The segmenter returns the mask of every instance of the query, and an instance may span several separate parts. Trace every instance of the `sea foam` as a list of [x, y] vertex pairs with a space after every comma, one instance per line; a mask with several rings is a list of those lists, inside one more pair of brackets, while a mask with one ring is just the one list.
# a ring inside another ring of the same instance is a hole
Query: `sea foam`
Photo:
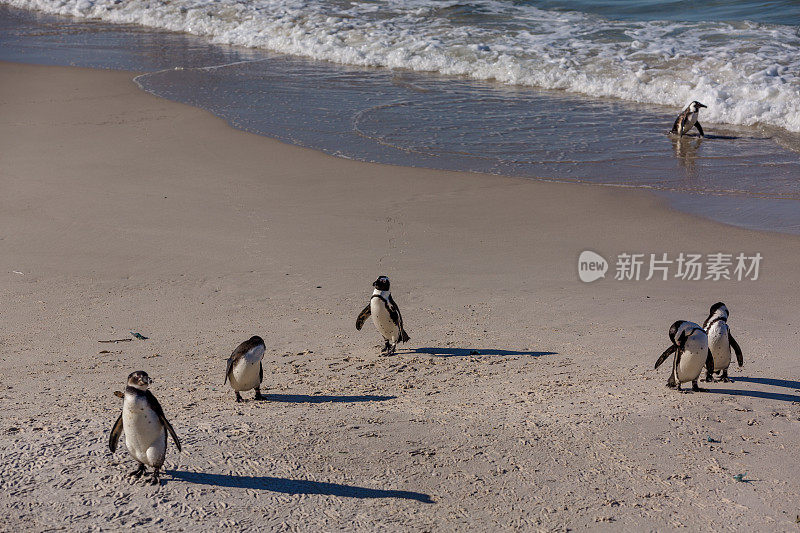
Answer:
[[562, 90], [593, 96], [680, 107], [695, 99], [709, 106], [702, 113], [704, 121], [746, 125], [764, 124], [800, 133], [800, 31], [799, 27], [738, 22], [610, 21], [599, 16], [575, 12], [557, 12], [488, 0], [467, 2], [404, 0], [388, 2], [337, 2], [289, 0], [213, 1], [171, 0], [0, 0], [13, 6], [116, 23], [135, 24], [207, 37], [215, 43], [252, 47], [351, 65], [424, 71], [503, 83]]

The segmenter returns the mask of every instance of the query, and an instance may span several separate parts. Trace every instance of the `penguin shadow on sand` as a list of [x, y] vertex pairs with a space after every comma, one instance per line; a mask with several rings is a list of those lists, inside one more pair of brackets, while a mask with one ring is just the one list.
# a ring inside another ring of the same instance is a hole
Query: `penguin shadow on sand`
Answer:
[[757, 137], [751, 136], [747, 137], [731, 135], [723, 135], [709, 134], [704, 136], [704, 139], [711, 140], [737, 140], [741, 139], [756, 140], [765, 140], [769, 137]]
[[264, 400], [275, 402], [298, 403], [352, 403], [367, 402], [386, 401], [396, 399], [396, 396], [384, 395], [355, 395], [351, 396], [329, 395], [282, 394], [265, 394]]
[[[734, 396], [743, 396], [788, 402], [800, 402], [800, 394], [789, 394], [785, 392], [776, 392], [757, 390], [750, 390], [727, 388], [719, 388], [716, 387], [707, 389], [710, 393]], [[752, 383], [757, 384], [791, 389], [796, 392], [800, 391], [800, 382], [791, 380], [740, 376], [741, 377], [732, 377], [732, 382]]]
[[296, 495], [320, 495], [364, 499], [393, 498], [399, 499], [412, 500], [422, 503], [435, 503], [430, 495], [411, 491], [378, 489], [333, 483], [281, 478], [268, 476], [244, 476], [206, 473], [175, 470], [167, 471], [173, 479], [195, 484], [229, 488], [240, 488], [273, 492]]
[[399, 353], [412, 354], [423, 354], [432, 355], [438, 357], [456, 357], [479, 356], [522, 356], [537, 357], [549, 355], [557, 355], [557, 352], [537, 351], [520, 351], [489, 348], [461, 348], [439, 347], [425, 347], [405, 350]]

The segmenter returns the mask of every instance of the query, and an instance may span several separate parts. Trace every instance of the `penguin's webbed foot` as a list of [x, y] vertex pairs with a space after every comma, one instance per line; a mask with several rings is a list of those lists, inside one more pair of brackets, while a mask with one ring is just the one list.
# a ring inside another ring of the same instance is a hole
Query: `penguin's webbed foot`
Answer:
[[149, 484], [155, 486], [160, 485], [159, 472], [156, 470], [152, 475], [150, 479]]
[[238, 403], [242, 402], [242, 398], [238, 391], [236, 391], [235, 394], [235, 401]]
[[255, 395], [254, 399], [258, 401], [263, 401], [267, 399], [262, 393], [261, 393], [259, 388], [256, 388], [255, 391]]
[[135, 470], [129, 473], [129, 477], [139, 478], [144, 474], [146, 469], [144, 464], [140, 463], [138, 468]]
[[707, 374], [705, 379], [703, 380], [706, 382], [713, 382], [714, 380], [712, 374], [708, 373], [710, 374]]
[[389, 341], [387, 341], [389, 340], [385, 341], [385, 344], [381, 351], [381, 355], [389, 355], [390, 353], [391, 345]]
[[396, 343], [388, 346], [388, 348], [386, 352], [386, 355], [391, 355], [395, 354], [396, 350], [397, 343]]
[[726, 368], [722, 373], [722, 375], [720, 381], [722, 382], [729, 383], [733, 381], [728, 377], [727, 370]]
[[692, 389], [690, 389], [694, 392], [705, 392], [705, 389], [701, 389], [698, 384], [698, 380], [693, 380], [692, 383]]

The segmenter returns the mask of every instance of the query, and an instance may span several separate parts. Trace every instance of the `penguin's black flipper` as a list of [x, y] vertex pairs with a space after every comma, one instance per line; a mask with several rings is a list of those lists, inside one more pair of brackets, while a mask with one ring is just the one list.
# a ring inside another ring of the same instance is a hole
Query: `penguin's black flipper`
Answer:
[[[400, 328], [400, 342], [408, 342], [409, 337], [408, 334], [403, 326], [403, 315], [400, 314], [400, 305], [399, 307], [390, 293], [389, 298], [389, 314], [395, 322]], [[392, 312], [392, 308], [394, 308], [394, 313], [397, 315], [397, 319]]]
[[400, 312], [399, 307], [393, 299], [390, 293], [388, 298], [389, 308], [391, 318], [398, 324], [400, 331], [400, 341], [406, 343], [410, 338], [404, 329], [402, 316]]
[[700, 135], [700, 137], [704, 137], [704, 132], [699, 122], [695, 122], [695, 126], [697, 129]]
[[673, 344], [668, 349], [663, 352], [656, 362], [654, 368], [656, 369], [677, 349], [677, 345]]
[[114, 424], [111, 431], [109, 439], [109, 447], [111, 452], [114, 453], [116, 449], [119, 439], [123, 430], [122, 413], [120, 415]]
[[357, 318], [356, 323], [356, 329], [359, 330], [363, 327], [364, 322], [370, 317], [371, 313], [371, 303], [368, 303], [364, 309], [360, 313]]
[[173, 428], [167, 419], [158, 401], [151, 391], [147, 390], [145, 394], [149, 405], [157, 415], [170, 434], [180, 453], [182, 451], [180, 442]]
[[170, 423], [165, 419], [162, 419], [174, 442], [179, 452], [183, 451], [182, 450], [181, 443], [174, 430]]
[[232, 355], [227, 361], [226, 368], [225, 376], [224, 380], [223, 385], [226, 384], [232, 369], [235, 361], [235, 360]]
[[178, 452], [182, 451], [181, 448], [181, 441], [175, 433], [175, 429], [172, 429], [172, 424], [169, 423], [166, 418], [164, 419], [165, 425], [169, 431], [169, 434], [172, 435], [172, 440], [175, 441], [175, 446], [179, 447], [178, 448]]
[[[677, 371], [684, 349], [682, 346], [678, 346], [675, 355], [673, 362], [673, 371], [677, 378]], [[680, 390], [680, 381], [678, 381], [678, 387]]]
[[680, 135], [680, 131], [685, 117], [683, 111], [676, 119], [670, 133], [678, 135]]
[[707, 351], [706, 368], [708, 377], [709, 376], [714, 373], [714, 362], [712, 353], [710, 349]]
[[728, 333], [729, 337], [729, 342], [734, 351], [735, 352], [738, 364], [741, 368], [743, 365], [743, 355], [740, 347], [731, 334], [730, 335], [730, 329]]
[[259, 362], [259, 383], [260, 385], [263, 381], [263, 366], [261, 362]]

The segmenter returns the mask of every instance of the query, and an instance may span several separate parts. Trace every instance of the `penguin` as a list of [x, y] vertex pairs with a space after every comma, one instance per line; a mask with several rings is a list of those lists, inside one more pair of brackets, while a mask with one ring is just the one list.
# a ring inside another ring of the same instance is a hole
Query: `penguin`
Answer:
[[260, 386], [263, 380], [263, 374], [262, 359], [265, 352], [265, 344], [262, 338], [258, 336], [254, 336], [238, 346], [232, 353], [227, 362], [224, 384], [229, 381], [235, 393], [237, 403], [242, 401], [239, 391], [255, 390], [255, 400], [265, 400], [260, 391]]
[[145, 371], [135, 371], [129, 375], [123, 398], [124, 398], [122, 412], [113, 425], [109, 440], [109, 448], [114, 454], [121, 434], [124, 429], [126, 446], [129, 452], [139, 464], [138, 468], [128, 475], [138, 478], [145, 474], [146, 465], [154, 469], [150, 482], [153, 486], [159, 484], [159, 472], [165, 460], [167, 444], [167, 431], [170, 434], [179, 452], [181, 451], [180, 441], [156, 398], [148, 388], [153, 381]]
[[669, 336], [672, 342], [671, 346], [661, 354], [655, 364], [656, 369], [667, 359], [669, 355], [675, 352], [672, 372], [666, 386], [681, 391], [681, 383], [692, 381], [692, 391], [700, 391], [698, 380], [705, 362], [706, 369], [713, 369], [713, 358], [708, 346], [708, 338], [702, 327], [695, 323], [687, 321], [675, 321], [669, 331]]
[[704, 137], [704, 132], [700, 124], [697, 120], [699, 108], [706, 108], [707, 106], [696, 101], [692, 101], [686, 109], [684, 109], [676, 119], [674, 124], [670, 133], [682, 136], [694, 127], [696, 127], [701, 138]]
[[386, 276], [379, 276], [373, 284], [374, 289], [370, 301], [357, 317], [355, 329], [360, 330], [367, 318], [371, 316], [374, 324], [385, 340], [385, 345], [381, 352], [382, 355], [390, 355], [395, 353], [397, 342], [406, 343], [410, 338], [403, 327], [403, 320], [399, 308], [393, 299], [390, 292], [390, 279]]
[[[727, 321], [729, 314], [728, 307], [722, 302], [717, 302], [710, 308], [709, 315], [703, 324], [703, 328], [708, 337], [709, 348], [712, 354], [714, 362], [713, 373], [721, 373], [720, 382], [731, 382], [728, 376], [728, 370], [731, 360], [731, 349], [735, 352], [739, 367], [743, 366], [743, 357], [741, 349], [731, 333]], [[712, 372], [707, 372], [705, 382], [713, 382]]]

